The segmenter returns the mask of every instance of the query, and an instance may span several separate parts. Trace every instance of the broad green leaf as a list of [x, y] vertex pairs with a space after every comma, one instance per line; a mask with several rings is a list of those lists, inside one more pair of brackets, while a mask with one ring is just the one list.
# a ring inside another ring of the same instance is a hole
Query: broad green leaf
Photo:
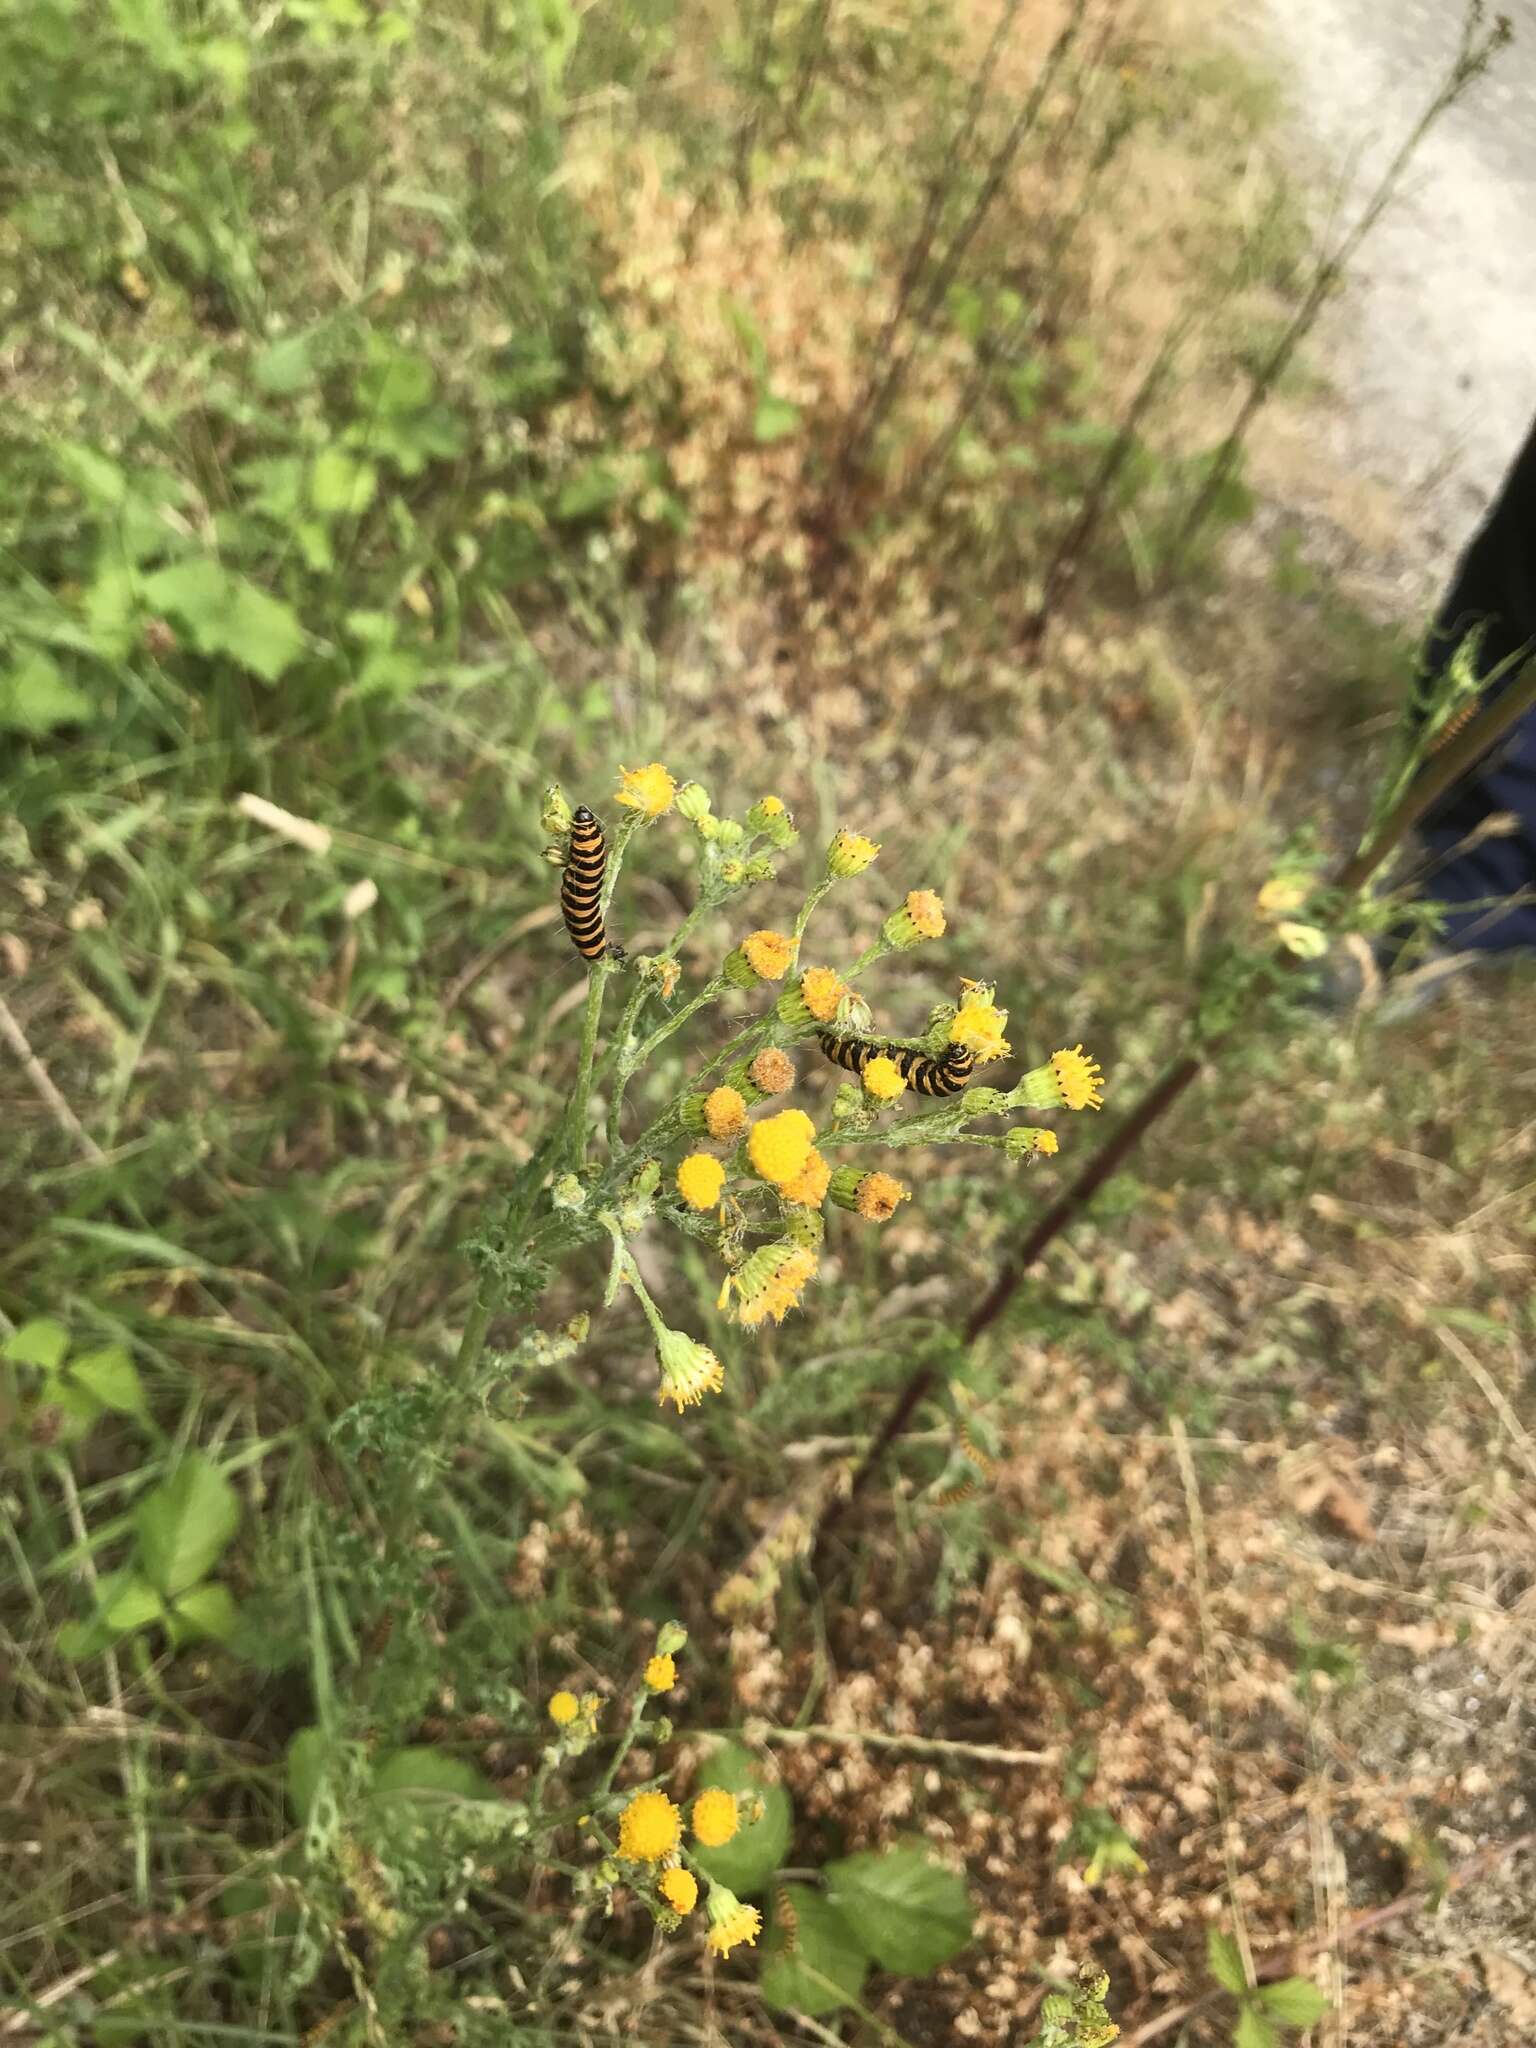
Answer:
[[66, 678], [49, 655], [37, 650], [6, 671], [0, 671], [0, 731], [14, 731], [40, 738], [62, 727], [89, 722], [94, 710], [92, 699]]
[[308, 1821], [327, 1760], [328, 1746], [324, 1730], [316, 1724], [298, 1730], [288, 1745], [286, 1760], [286, 1782], [288, 1799], [300, 1824]]
[[[147, 1625], [159, 1619], [162, 1613], [162, 1601], [152, 1585], [137, 1574], [131, 1572], [99, 1602], [102, 1617], [115, 1633], [122, 1634]], [[104, 1582], [100, 1592], [106, 1594]]]
[[1234, 1937], [1223, 1930], [1211, 1926], [1207, 1932], [1207, 1960], [1211, 1974], [1218, 1984], [1235, 1995], [1243, 1996], [1247, 1989], [1247, 1980], [1240, 1949]]
[[139, 1376], [126, 1350], [121, 1346], [114, 1345], [74, 1358], [68, 1368], [68, 1377], [76, 1384], [85, 1388], [103, 1407], [148, 1420], [148, 1407]]
[[57, 1630], [54, 1641], [59, 1654], [73, 1661], [81, 1661], [100, 1654], [116, 1640], [115, 1633], [99, 1613], [86, 1619], [65, 1621]]
[[718, 1785], [744, 1799], [761, 1798], [764, 1810], [761, 1820], [741, 1827], [735, 1837], [720, 1848], [696, 1850], [697, 1865], [706, 1875], [746, 1898], [761, 1892], [785, 1859], [791, 1835], [793, 1812], [790, 1796], [783, 1786], [769, 1781], [753, 1754], [736, 1744], [725, 1744], [707, 1758], [698, 1776], [698, 1790]]
[[58, 469], [93, 505], [105, 508], [114, 508], [122, 504], [127, 492], [126, 474], [117, 463], [90, 446], [78, 443], [55, 443], [51, 452]]
[[168, 1598], [176, 1599], [204, 1578], [232, 1539], [240, 1518], [239, 1500], [232, 1485], [217, 1467], [197, 1453], [187, 1454], [170, 1477], [142, 1502], [135, 1518], [141, 1564], [150, 1581]]
[[1280, 2048], [1280, 2037], [1277, 2030], [1257, 2006], [1245, 2004], [1239, 2012], [1233, 2038], [1234, 2048]]
[[[858, 1998], [869, 1963], [838, 1913], [818, 1891], [802, 1884], [787, 1884], [776, 1892], [773, 1921], [764, 1950], [759, 1989], [768, 2005], [818, 2018]], [[783, 1926], [782, 1907], [787, 1900], [796, 1921], [792, 1937]]]
[[294, 610], [244, 578], [235, 578], [232, 610], [230, 617], [228, 650], [232, 657], [269, 684], [277, 681], [302, 651], [305, 635]]
[[801, 423], [800, 409], [790, 401], [766, 390], [759, 398], [754, 415], [754, 438], [761, 444], [773, 443], [797, 431]]
[[41, 1369], [46, 1372], [56, 1372], [67, 1354], [69, 1343], [68, 1331], [62, 1323], [52, 1318], [36, 1318], [18, 1327], [5, 1342], [0, 1354], [7, 1360]]
[[554, 517], [564, 520], [579, 520], [606, 512], [620, 496], [622, 485], [612, 469], [602, 462], [591, 462], [576, 471], [561, 487], [554, 508]]
[[177, 1601], [167, 1620], [168, 1634], [177, 1647], [186, 1642], [208, 1638], [227, 1644], [232, 1638], [240, 1618], [237, 1604], [228, 1589], [220, 1583], [212, 1582], [196, 1586]]
[[251, 364], [252, 378], [258, 389], [272, 396], [290, 396], [315, 382], [316, 371], [311, 352], [311, 336], [301, 333], [279, 339], [268, 344], [257, 353]]
[[55, 1409], [64, 1417], [64, 1426], [57, 1432], [61, 1441], [70, 1442], [81, 1439], [105, 1411], [104, 1407], [87, 1388], [75, 1384], [66, 1372], [50, 1380], [40, 1392], [38, 1405], [40, 1409]]
[[430, 1746], [412, 1746], [393, 1752], [378, 1764], [372, 1777], [375, 1794], [388, 1797], [420, 1795], [466, 1799], [494, 1799], [498, 1797], [493, 1787], [474, 1766]]
[[1258, 1997], [1265, 2008], [1285, 2027], [1302, 2028], [1315, 2024], [1329, 2007], [1327, 1997], [1312, 1980], [1301, 1976], [1294, 1976], [1259, 1987]]
[[203, 555], [158, 571], [144, 581], [142, 596], [149, 609], [163, 611], [180, 620], [200, 653], [225, 654], [269, 683], [277, 680], [302, 649], [305, 635], [293, 610], [242, 576], [229, 571], [212, 558]]
[[829, 1902], [843, 1917], [857, 1942], [883, 1967], [899, 1974], [923, 1975], [955, 1955], [972, 1937], [972, 1910], [963, 1878], [933, 1860], [923, 1847], [911, 1846], [884, 1852], [862, 1852], [826, 1866]]
[[374, 466], [351, 455], [338, 446], [322, 451], [315, 459], [309, 475], [309, 497], [314, 508], [322, 514], [359, 516], [368, 506], [376, 493], [378, 477]]

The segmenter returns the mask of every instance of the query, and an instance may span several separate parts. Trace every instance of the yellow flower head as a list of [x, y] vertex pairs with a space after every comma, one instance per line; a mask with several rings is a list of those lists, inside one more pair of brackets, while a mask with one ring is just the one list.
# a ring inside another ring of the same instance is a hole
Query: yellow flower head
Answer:
[[748, 1151], [752, 1166], [762, 1179], [781, 1185], [795, 1179], [805, 1167], [814, 1145], [815, 1128], [810, 1116], [798, 1109], [789, 1109], [761, 1120], [752, 1125], [748, 1140]]
[[676, 1850], [681, 1838], [681, 1812], [663, 1792], [647, 1790], [634, 1795], [620, 1816], [619, 1855], [633, 1861], [656, 1862]]
[[658, 1337], [658, 1353], [662, 1369], [662, 1384], [658, 1397], [659, 1406], [671, 1399], [680, 1415], [685, 1406], [701, 1404], [704, 1394], [721, 1392], [724, 1382], [723, 1368], [712, 1350], [681, 1332], [668, 1329]]
[[734, 1947], [743, 1944], [754, 1945], [761, 1928], [761, 1917], [757, 1909], [744, 1904], [724, 1886], [712, 1885], [707, 1904], [710, 1928], [706, 1943], [710, 1951], [723, 1957], [728, 1955]]
[[577, 1718], [580, 1711], [580, 1704], [576, 1696], [568, 1690], [556, 1691], [548, 1703], [548, 1712], [553, 1722], [561, 1728], [571, 1725]]
[[644, 1681], [650, 1692], [661, 1693], [670, 1690], [676, 1681], [676, 1665], [672, 1656], [659, 1654], [651, 1657], [647, 1662], [644, 1673]]
[[842, 877], [855, 875], [867, 869], [878, 856], [880, 845], [859, 834], [843, 829], [836, 833], [828, 848], [828, 869], [833, 876]]
[[900, 948], [909, 948], [926, 940], [941, 937], [946, 929], [944, 906], [938, 895], [930, 890], [916, 890], [908, 893], [902, 906], [884, 921], [883, 932], [887, 943]]
[[676, 784], [670, 772], [658, 761], [632, 770], [621, 768], [621, 779], [614, 798], [617, 803], [635, 810], [648, 820], [660, 816], [672, 806], [676, 791]]
[[991, 988], [970, 984], [965, 988], [959, 1009], [949, 1028], [949, 1041], [970, 1050], [980, 1065], [1006, 1055], [1011, 1048], [1004, 1035], [1008, 1012], [997, 1009]]
[[1059, 1087], [1062, 1099], [1069, 1109], [1078, 1110], [1088, 1107], [1097, 1110], [1102, 1106], [1102, 1074], [1097, 1062], [1084, 1054], [1081, 1044], [1069, 1050], [1059, 1050], [1051, 1056], [1050, 1065]]
[[896, 1062], [889, 1055], [879, 1054], [868, 1061], [863, 1070], [863, 1084], [867, 1093], [876, 1100], [882, 1102], [894, 1100], [904, 1092], [908, 1084]]
[[676, 1169], [675, 1181], [679, 1192], [690, 1207], [700, 1211], [710, 1210], [717, 1203], [725, 1180], [725, 1168], [720, 1160], [708, 1153], [697, 1152], [687, 1156]]
[[1059, 1142], [1056, 1133], [1048, 1128], [1021, 1126], [1012, 1127], [1005, 1135], [1004, 1150], [1009, 1158], [1025, 1158], [1054, 1155], [1059, 1152]]
[[1300, 908], [1306, 901], [1314, 886], [1309, 876], [1298, 874], [1272, 876], [1257, 893], [1256, 906], [1259, 915], [1268, 918], [1280, 917]]
[[818, 1150], [813, 1146], [801, 1171], [791, 1180], [780, 1185], [780, 1195], [785, 1202], [815, 1209], [820, 1207], [825, 1198], [830, 1180], [831, 1170], [829, 1164]]
[[751, 1081], [765, 1095], [781, 1094], [793, 1087], [796, 1079], [796, 1072], [793, 1061], [780, 1048], [768, 1047], [759, 1052], [752, 1061], [748, 1070]]
[[739, 1817], [736, 1797], [725, 1788], [713, 1787], [702, 1791], [695, 1800], [692, 1813], [692, 1827], [696, 1839], [707, 1848], [717, 1848], [729, 1842], [738, 1831]]
[[761, 929], [750, 934], [743, 940], [741, 949], [756, 975], [762, 980], [778, 980], [786, 973], [794, 958], [797, 943], [788, 936], [770, 929]]
[[781, 799], [775, 795], [769, 794], [759, 799], [755, 808], [765, 817], [771, 817], [783, 814], [786, 808]]
[[805, 970], [800, 979], [800, 994], [811, 1017], [819, 1022], [830, 1023], [835, 1017], [839, 1003], [848, 988], [842, 977], [833, 968], [815, 967]]
[[901, 1202], [910, 1198], [910, 1191], [895, 1178], [883, 1172], [876, 1171], [864, 1175], [857, 1184], [855, 1195], [857, 1213], [867, 1220], [883, 1222], [891, 1217]]
[[743, 989], [751, 989], [763, 981], [781, 979], [793, 962], [798, 943], [785, 934], [769, 929], [761, 929], [751, 933], [727, 955], [722, 965], [723, 974], [733, 985]]
[[698, 1897], [698, 1883], [691, 1872], [679, 1866], [669, 1869], [663, 1873], [659, 1881], [659, 1890], [670, 1906], [680, 1914], [686, 1914], [696, 1905]]
[[703, 1109], [705, 1126], [711, 1136], [718, 1140], [726, 1140], [738, 1136], [746, 1124], [746, 1104], [740, 1093], [733, 1087], [722, 1085], [713, 1089], [704, 1100]]
[[817, 1269], [818, 1257], [812, 1248], [785, 1241], [765, 1246], [754, 1252], [737, 1274], [729, 1277], [719, 1305], [723, 1306], [732, 1288], [740, 1298], [736, 1317], [743, 1327], [754, 1328], [770, 1316], [777, 1323], [798, 1304], [801, 1291]]
[[676, 988], [681, 975], [681, 965], [670, 956], [637, 956], [634, 965], [642, 981], [655, 990], [663, 1000], [669, 1000]]

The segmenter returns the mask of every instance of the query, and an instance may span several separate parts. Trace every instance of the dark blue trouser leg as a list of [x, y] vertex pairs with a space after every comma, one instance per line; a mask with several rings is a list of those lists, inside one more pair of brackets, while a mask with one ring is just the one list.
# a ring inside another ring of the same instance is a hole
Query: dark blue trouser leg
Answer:
[[[1453, 949], [1501, 950], [1536, 946], [1536, 713], [1533, 709], [1475, 770], [1442, 798], [1421, 826], [1420, 840], [1435, 866], [1424, 887], [1424, 894], [1451, 906], [1442, 941]], [[1534, 426], [1482, 525], [1466, 551], [1428, 639], [1426, 673], [1437, 676], [1470, 629], [1482, 629], [1475, 666], [1482, 677], [1509, 663], [1492, 696], [1521, 669], [1511, 658], [1536, 647], [1536, 430]], [[1515, 835], [1487, 839], [1465, 852], [1452, 850], [1496, 813], [1512, 813], [1520, 824]], [[1501, 910], [1489, 906], [1528, 891], [1533, 899]]]

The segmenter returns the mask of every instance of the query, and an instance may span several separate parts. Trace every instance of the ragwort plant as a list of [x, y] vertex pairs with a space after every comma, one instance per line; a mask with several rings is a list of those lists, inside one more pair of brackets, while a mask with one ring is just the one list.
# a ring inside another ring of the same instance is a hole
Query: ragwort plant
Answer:
[[[548, 791], [542, 821], [557, 841], [550, 854], [567, 871], [562, 896], [568, 930], [592, 962], [570, 1102], [472, 1248], [483, 1277], [457, 1361], [460, 1384], [474, 1382], [494, 1314], [528, 1315], [558, 1269], [585, 1245], [606, 1239], [611, 1253], [605, 1306], [629, 1287], [652, 1328], [660, 1370], [658, 1400], [682, 1411], [721, 1389], [727, 1368], [708, 1346], [669, 1326], [641, 1274], [633, 1244], [657, 1220], [708, 1246], [720, 1262], [719, 1306], [748, 1332], [798, 1309], [817, 1273], [830, 1207], [867, 1226], [886, 1222], [911, 1193], [871, 1155], [916, 1146], [976, 1144], [1028, 1163], [1058, 1151], [1056, 1131], [1019, 1115], [1100, 1107], [1101, 1071], [1080, 1045], [1061, 1048], [1005, 1090], [972, 1079], [1012, 1051], [992, 984], [967, 978], [907, 1036], [879, 1028], [860, 984], [882, 959], [943, 937], [947, 913], [933, 890], [911, 889], [883, 916], [877, 936], [849, 963], [808, 961], [811, 920], [829, 891], [871, 868], [881, 848], [854, 830], [835, 833], [821, 872], [784, 928], [748, 930], [691, 997], [680, 1002], [681, 948], [704, 919], [777, 873], [774, 857], [799, 838], [783, 801], [766, 795], [740, 821], [716, 816], [707, 792], [655, 763], [622, 774], [613, 798], [623, 815], [610, 845], [590, 810], [573, 811], [558, 787]], [[632, 836], [671, 813], [691, 827], [701, 846], [699, 897], [664, 948], [631, 961], [608, 933], [611, 908]], [[635, 1134], [625, 1133], [629, 1092], [688, 1022], [740, 994], [772, 998], [685, 1073]], [[825, 1059], [849, 1071], [822, 1122], [786, 1100], [801, 1078], [796, 1056]], [[615, 1030], [598, 1052], [608, 984], [622, 976], [631, 986]]]

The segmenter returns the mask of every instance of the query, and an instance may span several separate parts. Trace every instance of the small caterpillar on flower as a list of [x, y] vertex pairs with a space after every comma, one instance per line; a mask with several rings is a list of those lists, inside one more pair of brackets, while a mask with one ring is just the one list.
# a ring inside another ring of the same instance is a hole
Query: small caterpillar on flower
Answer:
[[891, 1060], [914, 1092], [927, 1096], [941, 1096], [959, 1093], [970, 1079], [976, 1062], [973, 1051], [958, 1045], [949, 1045], [938, 1059], [913, 1048], [884, 1044], [825, 1031], [818, 1034], [818, 1043], [827, 1058], [846, 1070], [862, 1074], [871, 1059], [881, 1055]]
[[573, 813], [568, 856], [560, 891], [561, 909], [567, 931], [582, 958], [595, 963], [604, 957], [622, 958], [622, 948], [609, 945], [601, 905], [601, 889], [606, 868], [607, 848], [602, 824], [584, 804]]

